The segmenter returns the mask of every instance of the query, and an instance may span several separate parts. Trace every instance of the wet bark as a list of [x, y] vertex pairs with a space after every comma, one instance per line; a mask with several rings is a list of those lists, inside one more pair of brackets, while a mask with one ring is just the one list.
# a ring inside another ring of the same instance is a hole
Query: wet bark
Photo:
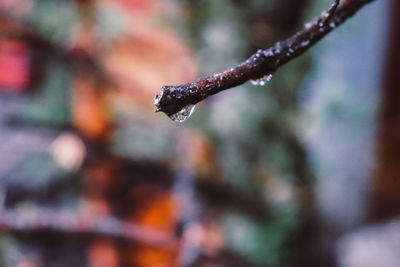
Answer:
[[161, 111], [170, 116], [180, 111], [186, 106], [195, 104], [210, 96], [239, 85], [253, 79], [260, 79], [273, 73], [286, 63], [301, 55], [338, 26], [342, 24], [364, 6], [375, 0], [361, 0], [343, 1], [338, 7], [339, 1], [335, 0], [331, 7], [314, 20], [305, 24], [304, 28], [286, 40], [279, 42], [267, 49], [259, 50], [244, 62], [226, 71], [206, 77], [200, 78], [193, 82], [176, 86], [163, 86], [158, 92], [155, 98], [156, 111]]

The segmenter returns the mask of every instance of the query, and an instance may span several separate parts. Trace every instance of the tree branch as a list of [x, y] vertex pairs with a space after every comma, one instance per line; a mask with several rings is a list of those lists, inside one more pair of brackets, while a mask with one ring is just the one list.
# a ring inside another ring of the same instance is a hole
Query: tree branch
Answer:
[[173, 246], [179, 244], [172, 234], [164, 232], [144, 226], [122, 221], [114, 217], [108, 217], [96, 218], [92, 216], [84, 216], [72, 212], [43, 209], [34, 209], [25, 211], [0, 210], [0, 229], [5, 229], [12, 232], [25, 233], [40, 231], [52, 231], [71, 234], [84, 234], [105, 236], [149, 244], [155, 246]]
[[304, 28], [291, 37], [284, 41], [278, 42], [273, 46], [264, 50], [259, 50], [244, 62], [237, 66], [223, 72], [206, 77], [200, 78], [193, 82], [176, 86], [163, 86], [158, 92], [155, 99], [156, 112], [161, 111], [170, 116], [178, 112], [188, 105], [195, 104], [210, 96], [218, 93], [224, 90], [240, 85], [252, 79], [259, 79], [273, 73], [286, 63], [301, 55], [330, 32], [338, 26], [343, 23], [365, 5], [375, 0], [344, 0], [339, 6], [339, 0], [335, 0], [331, 7], [314, 20], [305, 24]]

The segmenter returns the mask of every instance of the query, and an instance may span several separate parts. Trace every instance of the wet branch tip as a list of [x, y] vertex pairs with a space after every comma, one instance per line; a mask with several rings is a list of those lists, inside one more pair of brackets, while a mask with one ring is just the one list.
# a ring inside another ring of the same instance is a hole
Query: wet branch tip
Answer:
[[299, 56], [305, 52], [316, 43], [338, 26], [342, 24], [364, 6], [375, 0], [342, 0], [344, 1], [335, 0], [328, 10], [323, 12], [319, 17], [305, 24], [303, 28], [291, 37], [283, 41], [277, 43], [269, 48], [259, 50], [244, 62], [226, 71], [209, 76], [200, 78], [193, 82], [176, 86], [163, 86], [158, 92], [155, 99], [156, 112], [163, 112], [175, 121], [181, 122], [191, 115], [195, 104], [210, 96], [218, 93], [224, 90], [240, 85], [250, 80], [260, 83], [266, 83], [277, 70], [281, 66]]

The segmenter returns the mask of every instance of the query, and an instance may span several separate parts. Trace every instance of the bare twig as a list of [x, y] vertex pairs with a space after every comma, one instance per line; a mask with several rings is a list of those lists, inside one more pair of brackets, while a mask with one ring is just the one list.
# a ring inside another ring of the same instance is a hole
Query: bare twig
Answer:
[[172, 234], [149, 228], [145, 226], [124, 222], [114, 217], [94, 218], [90, 216], [84, 216], [72, 212], [41, 209], [34, 209], [23, 211], [0, 210], [0, 229], [4, 229], [11, 232], [27, 233], [31, 232], [48, 230], [62, 233], [98, 235], [122, 239], [149, 244], [155, 246], [174, 246], [178, 244]]
[[375, 0], [345, 0], [340, 6], [338, 0], [335, 0], [329, 10], [322, 13], [317, 19], [305, 24], [304, 28], [291, 37], [284, 41], [278, 42], [273, 46], [264, 50], [259, 50], [243, 63], [224, 72], [216, 74], [211, 76], [200, 78], [191, 83], [175, 86], [163, 86], [158, 92], [155, 99], [156, 111], [162, 111], [168, 115], [172, 115], [179, 111], [184, 107], [191, 104], [195, 104], [208, 97], [222, 91], [242, 84], [251, 79], [257, 79], [273, 73], [281, 66], [297, 57], [306, 51], [330, 32], [338, 26], [343, 23], [365, 5]]

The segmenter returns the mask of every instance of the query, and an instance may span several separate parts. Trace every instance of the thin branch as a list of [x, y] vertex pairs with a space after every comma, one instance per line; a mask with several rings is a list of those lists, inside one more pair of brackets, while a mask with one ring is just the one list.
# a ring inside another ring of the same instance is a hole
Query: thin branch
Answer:
[[124, 222], [114, 217], [109, 217], [95, 218], [91, 216], [84, 216], [72, 212], [41, 209], [32, 209], [34, 210], [24, 211], [0, 210], [0, 229], [4, 229], [11, 232], [25, 233], [41, 231], [52, 231], [71, 234], [85, 234], [106, 236], [121, 239], [149, 244], [155, 246], [174, 246], [179, 244], [172, 234], [149, 228], [145, 226]]
[[317, 19], [305, 24], [304, 28], [291, 37], [284, 41], [278, 42], [273, 46], [264, 50], [259, 50], [243, 63], [224, 72], [216, 74], [211, 76], [200, 78], [191, 83], [175, 86], [163, 86], [157, 93], [155, 100], [156, 112], [161, 111], [170, 116], [188, 105], [197, 103], [209, 96], [216, 94], [222, 91], [242, 84], [252, 79], [258, 79], [273, 73], [286, 63], [301, 55], [330, 32], [338, 26], [343, 23], [365, 5], [375, 0], [345, 0], [339, 6], [339, 1], [335, 0], [328, 11], [324, 11]]

